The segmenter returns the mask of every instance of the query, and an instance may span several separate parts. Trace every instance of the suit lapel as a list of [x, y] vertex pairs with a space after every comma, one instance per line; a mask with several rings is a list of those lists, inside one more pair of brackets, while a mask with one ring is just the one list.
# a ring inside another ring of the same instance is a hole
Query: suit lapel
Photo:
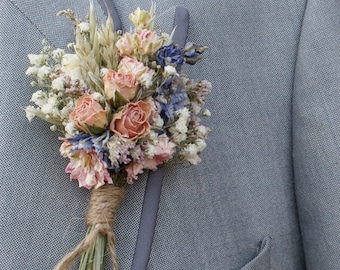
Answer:
[[340, 260], [338, 255], [340, 238], [339, 231], [340, 214], [339, 209], [340, 171], [339, 160], [340, 138], [340, 49], [339, 45], [340, 33], [340, 9], [339, 2], [335, 0], [325, 1], [312, 0], [307, 3], [300, 40], [296, 68], [293, 102], [293, 138], [295, 183], [296, 193], [302, 237], [305, 250], [307, 268], [320, 269], [339, 269]]
[[116, 9], [111, 0], [97, 0], [98, 3], [101, 7], [106, 17], [107, 15], [108, 17], [108, 13], [110, 14], [113, 20], [114, 25], [114, 29], [117, 31], [118, 30], [122, 30], [122, 26], [121, 21], [118, 15], [118, 13]]

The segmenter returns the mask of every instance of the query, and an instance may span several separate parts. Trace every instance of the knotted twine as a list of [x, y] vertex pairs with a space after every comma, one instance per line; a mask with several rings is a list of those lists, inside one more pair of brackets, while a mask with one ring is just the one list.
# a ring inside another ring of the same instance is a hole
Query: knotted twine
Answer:
[[113, 270], [118, 270], [117, 259], [115, 247], [115, 237], [113, 231], [113, 226], [116, 212], [125, 195], [125, 189], [117, 187], [112, 184], [107, 184], [99, 188], [92, 190], [89, 209], [87, 215], [87, 224], [94, 226], [90, 233], [86, 235], [84, 239], [70, 252], [64, 256], [62, 260], [55, 266], [54, 270], [68, 270], [72, 264], [81, 254], [85, 252], [95, 244], [98, 236], [100, 234], [107, 237], [107, 243], [111, 257]]

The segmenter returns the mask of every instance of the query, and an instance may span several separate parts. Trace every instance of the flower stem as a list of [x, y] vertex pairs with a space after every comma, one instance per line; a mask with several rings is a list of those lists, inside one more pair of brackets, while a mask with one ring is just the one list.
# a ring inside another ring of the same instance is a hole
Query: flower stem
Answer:
[[[86, 270], [86, 267], [89, 255], [89, 250], [88, 250], [82, 254], [80, 261], [78, 270]], [[88, 235], [92, 230], [93, 226], [89, 225], [87, 229], [86, 235]]]
[[106, 237], [102, 235], [98, 235], [96, 245], [95, 255], [94, 260], [94, 266], [93, 270], [104, 270], [105, 252], [106, 241]]
[[[93, 245], [90, 249], [83, 253], [81, 257], [78, 270], [92, 270], [92, 268], [94, 257], [95, 249], [95, 245]], [[87, 235], [93, 230], [93, 226], [91, 225], [89, 225], [87, 231], [86, 235]]]
[[[106, 240], [107, 242], [106, 236], [101, 235], [99, 234], [97, 238], [96, 243], [88, 250], [82, 254], [80, 261], [78, 270], [104, 270], [105, 262]], [[89, 224], [87, 231], [86, 235], [87, 235], [92, 231], [94, 226], [90, 225]]]
[[86, 270], [92, 270], [93, 268], [94, 255], [95, 251], [95, 245], [93, 245], [90, 250], [89, 255], [89, 256], [86, 266]]

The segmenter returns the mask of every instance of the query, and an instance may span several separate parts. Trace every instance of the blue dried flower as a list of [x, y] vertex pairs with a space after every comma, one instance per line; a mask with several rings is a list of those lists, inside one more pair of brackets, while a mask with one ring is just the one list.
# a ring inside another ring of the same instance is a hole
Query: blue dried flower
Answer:
[[162, 88], [162, 90], [156, 98], [155, 98], [159, 103], [161, 107], [161, 112], [160, 114], [165, 123], [169, 122], [168, 121], [173, 119], [176, 111], [188, 105], [189, 100], [188, 97], [186, 90], [179, 78], [174, 79], [174, 84], [171, 85], [167, 88]]
[[184, 58], [180, 49], [174, 45], [172, 44], [170, 44], [159, 49], [157, 55], [157, 60], [159, 64], [163, 67], [169, 65], [174, 65], [178, 68], [179, 68], [183, 65], [184, 61]]
[[71, 151], [75, 151], [79, 150], [90, 151], [95, 150], [95, 151], [98, 155], [99, 156], [102, 152], [104, 163], [105, 161], [110, 168], [111, 164], [111, 163], [108, 157], [109, 151], [109, 150], [106, 146], [106, 144], [108, 140], [110, 135], [110, 131], [105, 131], [102, 135], [98, 136], [99, 135], [82, 134], [78, 134], [70, 138], [65, 139], [70, 143], [72, 144], [72, 146]]
[[193, 65], [198, 61], [202, 59], [202, 54], [207, 48], [206, 46], [202, 46], [191, 42], [187, 42], [184, 48], [183, 47], [184, 57], [187, 64]]

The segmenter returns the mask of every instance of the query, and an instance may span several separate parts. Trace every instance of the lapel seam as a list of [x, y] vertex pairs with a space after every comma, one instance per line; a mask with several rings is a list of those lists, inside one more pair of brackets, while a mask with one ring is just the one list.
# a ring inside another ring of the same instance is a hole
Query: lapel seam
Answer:
[[52, 42], [48, 39], [44, 32], [36, 25], [24, 11], [19, 8], [13, 0], [8, 0], [8, 2], [12, 4], [14, 8], [15, 7], [18, 10], [23, 17], [26, 18], [29, 23], [34, 26], [39, 33], [48, 41], [48, 43], [54, 47], [55, 47]]
[[306, 245], [304, 241], [303, 234], [301, 226], [301, 214], [299, 214], [299, 202], [296, 181], [295, 163], [296, 163], [294, 156], [295, 146], [295, 138], [294, 134], [295, 128], [294, 129], [295, 115], [295, 100], [294, 96], [296, 91], [296, 89], [297, 67], [301, 50], [300, 45], [302, 33], [304, 29], [305, 17], [307, 9], [308, 4], [308, 0], [306, 0], [300, 27], [296, 52], [296, 56], [294, 66], [293, 76], [292, 80], [291, 105], [290, 111], [291, 123], [290, 127], [291, 129], [291, 143], [292, 141], [291, 148], [291, 166], [293, 174], [294, 197], [296, 208], [296, 215], [298, 223], [298, 230], [300, 234], [303, 253], [305, 263], [306, 263], [305, 246]]

